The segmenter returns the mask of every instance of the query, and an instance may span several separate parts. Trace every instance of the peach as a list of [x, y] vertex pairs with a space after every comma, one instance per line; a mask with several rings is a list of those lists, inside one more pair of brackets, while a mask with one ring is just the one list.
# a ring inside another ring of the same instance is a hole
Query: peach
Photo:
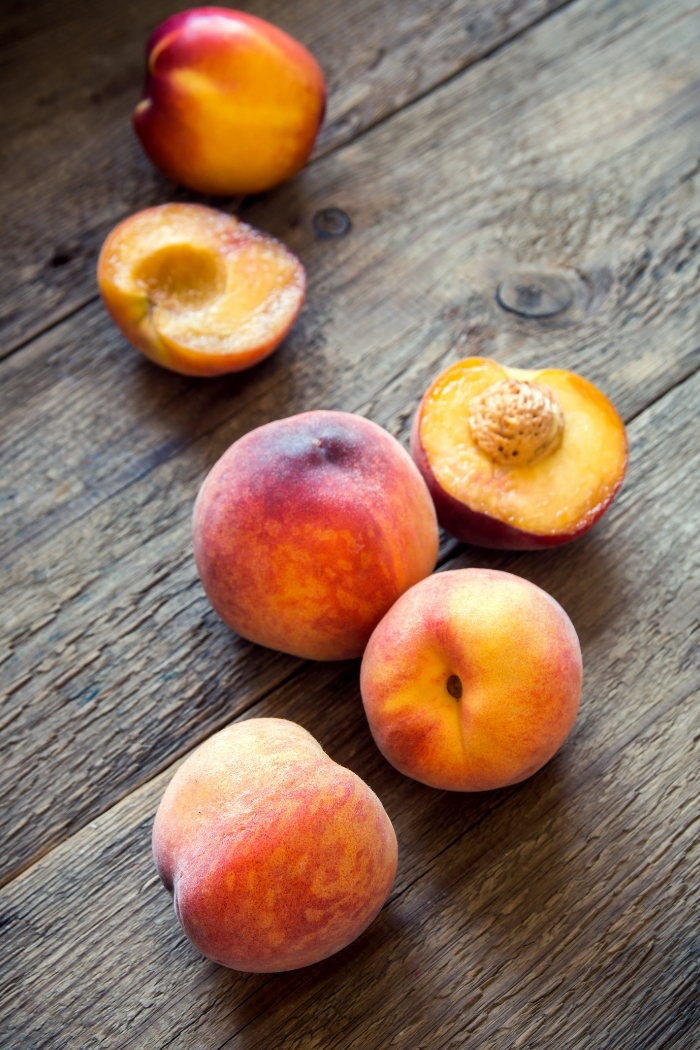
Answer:
[[438, 573], [413, 587], [399, 599], [375, 630], [366, 648], [361, 669], [361, 691], [372, 734], [382, 754], [402, 773], [431, 786], [450, 790], [482, 791], [518, 783], [540, 769], [560, 747], [572, 727], [578, 709], [582, 676], [581, 652], [575, 629], [561, 606], [538, 586], [507, 572], [472, 568]]
[[568, 542], [583, 534], [601, 517], [622, 485], [629, 456], [624, 424], [609, 400], [590, 381], [562, 369], [523, 370], [504, 367], [489, 359], [475, 357], [459, 361], [439, 376], [424, 395], [413, 424], [410, 450], [433, 496], [440, 524], [460, 540], [486, 547], [513, 549], [538, 549]]
[[392, 824], [377, 796], [358, 776], [331, 760], [312, 736], [300, 726], [283, 719], [261, 718], [230, 725], [202, 744], [176, 772], [160, 803], [153, 830], [153, 855], [162, 882], [173, 895], [176, 914], [188, 938], [200, 952], [222, 965], [247, 972], [276, 972], [310, 965], [336, 952], [358, 937], [378, 914], [393, 884], [397, 862], [397, 843]]
[[98, 261], [98, 283], [105, 307], [127, 339], [154, 362], [184, 375], [211, 376], [246, 369], [271, 353], [283, 339], [300, 310], [305, 294], [305, 272], [299, 260], [280, 242], [225, 213], [196, 204], [166, 204], [142, 210], [123, 221], [107, 236]]
[[342, 412], [312, 411], [263, 425], [235, 442], [214, 466], [201, 487], [194, 509], [193, 530], [195, 559], [205, 591], [221, 619], [246, 639], [299, 656], [319, 660], [341, 660], [360, 656], [373, 629], [400, 594], [431, 572], [437, 558], [438, 534], [434, 509], [427, 488], [409, 456], [394, 438], [377, 425], [361, 417]]
[[306, 164], [324, 116], [326, 92], [322, 70], [308, 50], [285, 32], [253, 15], [218, 7], [202, 7], [171, 16], [154, 31], [147, 43], [147, 74], [142, 97], [133, 114], [134, 128], [149, 158], [164, 176], [204, 194], [233, 195], [261, 192], [292, 176]]

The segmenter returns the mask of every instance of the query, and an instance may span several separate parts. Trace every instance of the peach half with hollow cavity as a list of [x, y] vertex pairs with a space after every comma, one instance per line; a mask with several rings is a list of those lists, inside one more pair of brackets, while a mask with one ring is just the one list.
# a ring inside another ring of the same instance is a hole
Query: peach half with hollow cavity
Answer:
[[310, 965], [342, 949], [361, 934], [378, 914], [393, 884], [397, 863], [397, 843], [393, 826], [377, 795], [356, 774], [332, 760], [305, 728], [282, 718], [256, 718], [228, 726], [200, 745], [177, 770], [160, 803], [153, 829], [153, 855], [162, 882], [173, 895], [176, 914], [188, 938], [200, 952], [222, 965], [246, 972], [278, 972]]
[[461, 791], [489, 790], [518, 783], [539, 770], [557, 751], [573, 726], [579, 704], [582, 679], [582, 655], [575, 629], [562, 607], [541, 588], [511, 573], [489, 569], [470, 568], [436, 573], [413, 587], [396, 602], [372, 633], [361, 666], [361, 692], [372, 735], [385, 758], [404, 774], [433, 787]]
[[303, 264], [279, 241], [225, 213], [201, 205], [172, 203], [149, 208], [130, 216], [109, 233], [98, 260], [98, 284], [106, 310], [128, 340], [154, 362], [179, 373], [195, 376], [213, 376], [249, 368], [272, 352], [289, 331], [303, 303], [306, 281]]
[[573, 372], [553, 368], [530, 370], [507, 368], [487, 358], [471, 357], [458, 362], [441, 374], [424, 395], [414, 420], [410, 451], [433, 496], [440, 524], [458, 539], [485, 547], [512, 549], [538, 549], [565, 543], [583, 534], [601, 517], [622, 485], [629, 457], [624, 422], [606, 396], [590, 382]]

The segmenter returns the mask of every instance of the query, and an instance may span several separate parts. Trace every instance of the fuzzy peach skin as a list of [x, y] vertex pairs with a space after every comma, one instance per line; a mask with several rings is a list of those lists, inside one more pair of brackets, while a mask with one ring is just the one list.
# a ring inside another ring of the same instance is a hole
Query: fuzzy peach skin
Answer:
[[311, 153], [324, 116], [326, 95], [323, 73], [313, 55], [296, 40], [270, 23], [247, 13], [216, 7], [200, 7], [171, 16], [152, 33], [146, 48], [147, 74], [142, 97], [133, 114], [134, 128], [150, 160], [167, 177], [198, 192], [217, 195], [235, 195], [261, 192], [292, 176], [303, 167]]
[[299, 725], [281, 718], [260, 718], [231, 725], [202, 744], [176, 772], [159, 806], [153, 830], [153, 855], [162, 882], [173, 895], [176, 914], [188, 938], [200, 952], [222, 965], [247, 972], [276, 972], [310, 965], [336, 952], [358, 937], [379, 913], [393, 883], [397, 864], [397, 843], [392, 824], [377, 796], [358, 776], [331, 760], [312, 736]]
[[128, 340], [155, 363], [185, 375], [213, 376], [248, 368], [270, 354], [287, 334], [303, 303], [306, 285], [305, 272], [299, 260], [281, 242], [220, 211], [200, 205], [172, 203], [149, 208], [130, 216], [110, 232], [99, 255], [97, 277], [105, 308]]
[[521, 578], [502, 571], [471, 568], [438, 573], [416, 585], [400, 598], [376, 628], [365, 651], [361, 671], [361, 691], [372, 734], [384, 757], [401, 772], [432, 787], [463, 791], [489, 790], [520, 782], [541, 768], [561, 746], [573, 725], [579, 705], [582, 676], [581, 650], [573, 625], [561, 606], [543, 590]]
[[[461, 540], [485, 547], [534, 551], [571, 541], [589, 530], [608, 508], [623, 483], [628, 461], [628, 445], [623, 421], [606, 395], [583, 377], [562, 369], [527, 370], [508, 368], [488, 358], [471, 357], [455, 363], [438, 376], [424, 396], [415, 417], [411, 437], [411, 453], [429, 487], [441, 526]], [[543, 394], [556, 406], [559, 420], [532, 461], [527, 460], [528, 428], [534, 417], [517, 416], [517, 396], [501, 417], [492, 417], [485, 451], [474, 437], [474, 406], [502, 386]], [[503, 448], [512, 455], [509, 462], [500, 462], [497, 437], [505, 438]]]
[[409, 456], [390, 434], [365, 418], [342, 412], [312, 411], [267, 424], [242, 437], [224, 453], [203, 483], [194, 507], [193, 534], [195, 560], [205, 590], [218, 615], [241, 636], [265, 646], [315, 660], [341, 660], [360, 656], [375, 625], [404, 591], [431, 572], [437, 559], [438, 533], [434, 508], [428, 490]]

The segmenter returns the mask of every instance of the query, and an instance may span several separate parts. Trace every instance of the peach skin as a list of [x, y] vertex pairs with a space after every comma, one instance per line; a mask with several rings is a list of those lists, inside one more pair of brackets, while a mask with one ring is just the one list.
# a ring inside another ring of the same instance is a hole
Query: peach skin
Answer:
[[99, 255], [98, 283], [105, 307], [126, 338], [152, 361], [174, 371], [191, 376], [213, 376], [248, 368], [270, 354], [284, 338], [301, 308], [305, 292], [305, 272], [299, 260], [280, 242], [227, 214], [201, 205], [171, 203], [147, 209], [128, 217], [109, 234]]
[[489, 359], [473, 357], [457, 362], [436, 379], [422, 399], [414, 421], [411, 440], [411, 452], [432, 494], [440, 524], [460, 540], [482, 546], [509, 549], [541, 549], [573, 540], [588, 530], [608, 508], [624, 480], [629, 455], [624, 424], [608, 398], [591, 383], [576, 374], [560, 369], [523, 370], [504, 367]]
[[361, 668], [361, 691], [372, 734], [383, 756], [402, 773], [431, 786], [450, 790], [482, 791], [518, 783], [540, 769], [560, 747], [574, 723], [579, 704], [582, 676], [581, 650], [573, 624], [559, 604], [536, 585], [507, 572], [472, 568], [437, 573], [408, 590], [382, 619], [367, 645]]
[[202, 7], [175, 14], [155, 29], [147, 44], [147, 74], [142, 97], [133, 114], [134, 128], [150, 160], [165, 176], [197, 192], [216, 195], [236, 195], [262, 192], [291, 176], [303, 167], [311, 153], [324, 116], [326, 95], [324, 76], [316, 60], [305, 47], [277, 27], [250, 14], [218, 7]]
[[438, 533], [434, 509], [427, 488], [409, 456], [393, 437], [377, 425], [361, 417], [342, 412], [312, 411], [266, 424], [241, 438], [225, 452], [202, 484], [193, 512], [193, 538], [196, 563], [207, 596], [223, 621], [248, 640], [298, 656], [320, 660], [341, 660], [360, 656], [374, 627], [400, 594], [431, 572], [437, 559]]
[[392, 824], [377, 796], [358, 776], [331, 760], [312, 736], [300, 726], [281, 718], [259, 718], [230, 725], [206, 741], [177, 770], [160, 803], [153, 830], [153, 855], [162, 882], [173, 895], [176, 914], [188, 938], [200, 952], [222, 965], [245, 972], [277, 972], [309, 965], [337, 952], [359, 936], [378, 914], [393, 884], [397, 862], [397, 843]]

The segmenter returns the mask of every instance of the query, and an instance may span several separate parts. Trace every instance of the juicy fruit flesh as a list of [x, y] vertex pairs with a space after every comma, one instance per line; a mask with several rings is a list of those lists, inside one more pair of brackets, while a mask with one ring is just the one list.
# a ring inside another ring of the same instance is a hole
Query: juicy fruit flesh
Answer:
[[183, 297], [172, 307], [166, 306], [154, 316], [154, 322], [162, 338], [195, 350], [221, 352], [258, 343], [265, 338], [267, 331], [274, 331], [288, 310], [296, 302], [295, 267], [292, 259], [280, 254], [263, 243], [252, 241], [227, 257], [225, 274], [226, 282], [220, 293], [209, 295], [191, 308], [188, 299]]
[[[420, 424], [420, 440], [437, 482], [450, 495], [471, 509], [530, 533], [545, 534], [569, 533], [582, 527], [614, 493], [624, 473], [627, 455], [625, 427], [608, 399], [590, 383], [572, 373], [555, 369], [532, 371], [507, 369], [488, 359], [471, 358], [456, 364], [440, 377], [425, 397]], [[529, 381], [553, 390], [562, 408], [564, 423], [560, 443], [549, 455], [524, 466], [503, 466], [493, 462], [477, 445], [469, 428], [470, 403], [496, 383], [512, 377]]]
[[150, 301], [169, 310], [198, 309], [214, 297], [221, 294], [225, 287], [226, 279], [224, 268], [214, 251], [183, 243], [177, 243], [159, 248], [140, 259], [132, 271], [133, 279]]
[[134, 344], [163, 363], [190, 358], [196, 365], [196, 354], [234, 358], [227, 370], [235, 368], [238, 354], [243, 368], [278, 344], [296, 316], [303, 299], [305, 280], [302, 265], [282, 244], [226, 214], [197, 205], [163, 205], [132, 216], [113, 231], [105, 245], [99, 264], [100, 287], [111, 314]]

